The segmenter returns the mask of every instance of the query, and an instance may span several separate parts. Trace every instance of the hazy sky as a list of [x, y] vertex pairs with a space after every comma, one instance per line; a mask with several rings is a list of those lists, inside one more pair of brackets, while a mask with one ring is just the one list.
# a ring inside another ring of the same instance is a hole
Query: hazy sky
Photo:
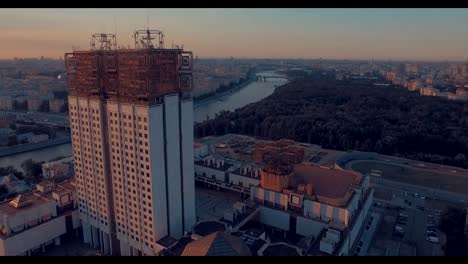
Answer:
[[104, 32], [117, 33], [118, 44], [133, 46], [132, 34], [135, 29], [146, 29], [148, 16], [150, 28], [163, 30], [166, 36], [166, 47], [172, 43], [183, 44], [185, 49], [192, 50], [197, 57], [215, 57], [300, 58], [387, 59], [447, 60], [468, 60], [468, 9], [0, 9], [0, 58], [27, 57], [37, 57], [41, 56], [57, 58], [74, 47], [88, 48], [91, 34]]

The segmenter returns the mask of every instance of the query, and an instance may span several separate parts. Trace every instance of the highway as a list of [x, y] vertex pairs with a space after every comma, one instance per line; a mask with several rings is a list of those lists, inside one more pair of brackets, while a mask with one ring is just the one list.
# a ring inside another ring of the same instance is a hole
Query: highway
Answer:
[[[451, 192], [443, 190], [431, 188], [423, 186], [410, 184], [402, 182], [389, 180], [385, 179], [380, 176], [370, 176], [370, 182], [376, 186], [394, 191], [406, 191], [412, 193], [417, 193], [424, 196], [459, 204], [468, 205], [468, 195], [466, 194]], [[354, 163], [368, 161], [366, 162], [382, 163], [414, 169], [423, 170], [431, 170], [435, 172], [447, 174], [460, 177], [464, 177], [468, 170], [441, 165], [425, 163], [432, 166], [422, 167], [409, 165], [412, 164], [424, 164], [420, 162], [412, 160], [394, 159], [396, 160], [353, 160], [345, 164], [345, 168], [352, 170], [352, 166]]]
[[406, 192], [414, 194], [416, 193], [420, 196], [424, 196], [429, 197], [432, 199], [437, 199], [454, 203], [462, 204], [468, 207], [468, 195], [463, 194], [444, 191], [431, 188], [398, 182], [384, 179], [377, 177], [371, 177], [370, 180], [371, 185], [383, 189], [387, 189], [393, 192], [399, 193]]

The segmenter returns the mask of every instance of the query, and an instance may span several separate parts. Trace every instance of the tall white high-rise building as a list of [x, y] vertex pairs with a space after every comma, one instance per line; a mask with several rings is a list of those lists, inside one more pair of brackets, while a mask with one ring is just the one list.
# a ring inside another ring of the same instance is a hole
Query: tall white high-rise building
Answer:
[[[156, 241], [166, 236], [178, 238], [191, 229], [196, 220], [193, 159], [193, 104], [191, 96], [192, 74], [192, 54], [179, 48], [164, 49], [161, 42], [155, 47], [147, 38], [133, 49], [114, 49], [112, 43], [114, 35], [97, 35], [92, 39], [106, 45], [86, 51], [77, 51], [66, 54], [66, 63], [69, 85], [69, 109], [80, 216], [83, 224], [84, 241], [102, 249], [105, 254], [138, 255], [156, 255], [161, 248]], [[144, 31], [145, 35], [155, 33], [160, 36], [160, 31]]]

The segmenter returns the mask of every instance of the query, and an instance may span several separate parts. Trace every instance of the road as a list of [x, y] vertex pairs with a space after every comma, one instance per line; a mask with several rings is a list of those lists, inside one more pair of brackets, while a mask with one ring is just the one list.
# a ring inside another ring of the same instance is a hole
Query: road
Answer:
[[10, 116], [15, 118], [16, 119], [30, 119], [39, 124], [50, 125], [69, 127], [69, 118], [68, 114], [54, 113], [29, 112], [16, 112], [4, 111], [0, 111], [0, 116]]
[[58, 145], [66, 144], [71, 142], [71, 138], [68, 136], [64, 136], [66, 137], [62, 137], [41, 142], [33, 144], [21, 145], [10, 147], [4, 147], [0, 148], [0, 158], [18, 154], [21, 153], [29, 152], [41, 149], [47, 148]]
[[433, 199], [437, 199], [450, 202], [464, 205], [468, 207], [468, 195], [444, 191], [410, 184], [388, 180], [377, 177], [371, 177], [370, 180], [371, 185], [384, 189], [387, 189], [392, 191], [399, 192], [405, 191], [411, 193], [416, 193], [420, 196], [424, 196], [429, 197]]

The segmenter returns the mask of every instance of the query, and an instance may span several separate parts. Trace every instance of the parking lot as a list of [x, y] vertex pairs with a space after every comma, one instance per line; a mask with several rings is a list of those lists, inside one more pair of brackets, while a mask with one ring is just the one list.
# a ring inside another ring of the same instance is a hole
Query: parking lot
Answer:
[[[443, 255], [441, 248], [443, 241], [443, 234], [436, 229], [441, 209], [435, 208], [429, 197], [422, 196], [416, 193], [411, 193], [403, 191], [376, 190], [381, 194], [376, 199], [373, 210], [381, 212], [384, 216], [384, 218], [375, 239], [375, 248], [371, 252], [385, 249], [385, 255], [409, 255], [432, 256]], [[388, 198], [388, 200], [382, 199], [383, 197]]]

